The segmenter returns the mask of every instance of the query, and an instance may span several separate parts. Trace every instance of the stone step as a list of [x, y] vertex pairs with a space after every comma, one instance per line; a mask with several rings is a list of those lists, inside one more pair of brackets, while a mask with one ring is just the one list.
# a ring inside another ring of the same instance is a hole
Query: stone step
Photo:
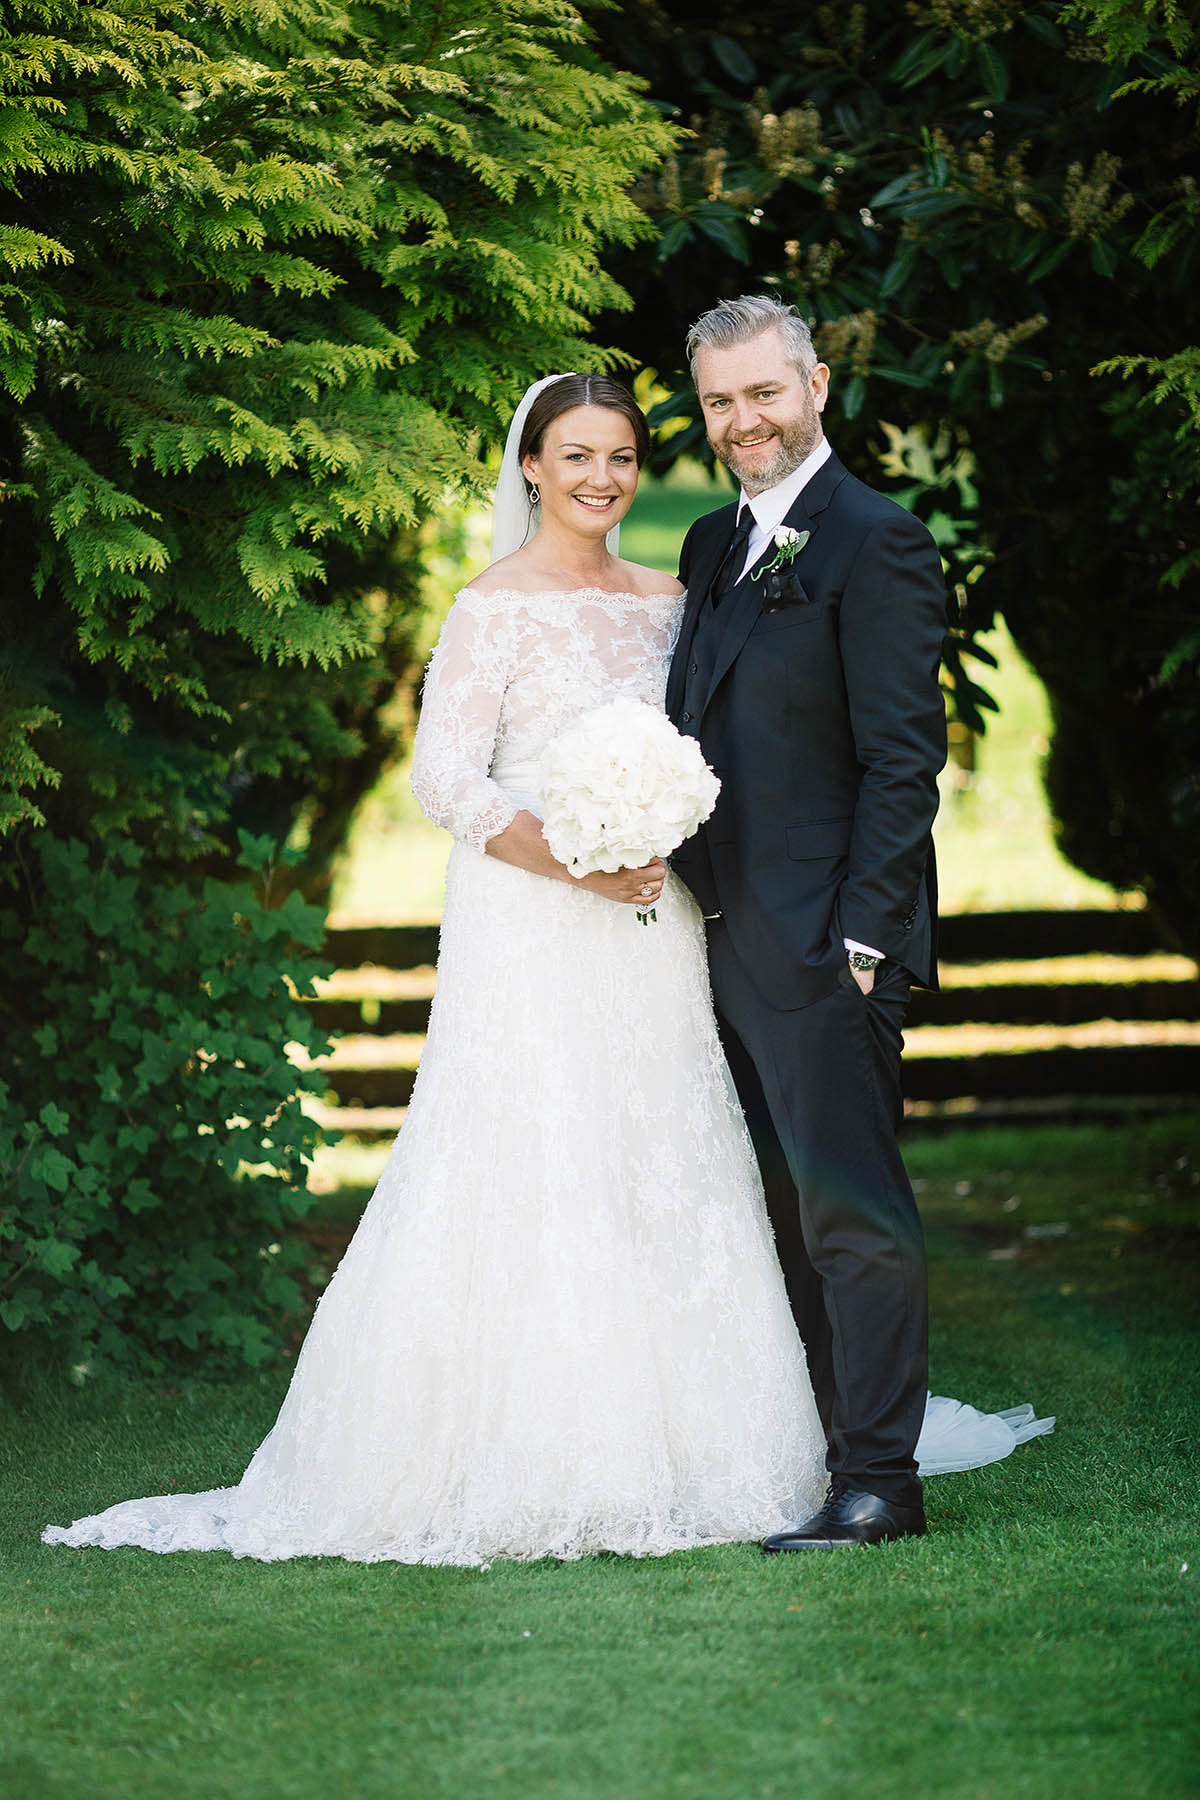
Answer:
[[1141, 1043], [1137, 1044], [1022, 1050], [973, 1056], [937, 1055], [905, 1057], [902, 1080], [905, 1096], [915, 1101], [943, 1101], [967, 1097], [983, 1100], [1005, 1100], [1081, 1096], [1177, 1096], [1183, 1108], [1194, 1107], [1200, 1097], [1200, 1043]]
[[[1102, 1019], [1157, 1021], [1200, 1019], [1200, 980], [1149, 981], [1137, 982], [993, 983], [947, 987], [938, 992], [915, 990], [908, 1016], [908, 1026], [951, 1026], [960, 1024], [1049, 1025], [1069, 1026]], [[427, 1029], [430, 999], [425, 996], [393, 998], [339, 995], [318, 997], [308, 1003], [321, 1029], [331, 1033], [418, 1034]]]
[[427, 1028], [430, 1006], [430, 998], [379, 999], [373, 996], [354, 998], [321, 996], [306, 1002], [320, 1029], [328, 1033], [370, 1033], [382, 1036], [397, 1034], [423, 1034]]
[[[1076, 1096], [1171, 1096], [1184, 1108], [1194, 1107], [1200, 1099], [1200, 1043], [1141, 1043], [1012, 1051], [974, 1055], [922, 1055], [906, 1057], [902, 1070], [905, 1098], [915, 1102], [940, 1102], [962, 1099], [1013, 1101]], [[326, 1104], [358, 1108], [401, 1108], [409, 1102], [416, 1069], [387, 1063], [368, 1067], [336, 1063], [325, 1068]]]
[[[904, 1134], [934, 1134], [966, 1128], [1029, 1127], [1038, 1125], [1087, 1123], [1119, 1126], [1134, 1119], [1177, 1115], [1195, 1110], [1195, 1096], [1174, 1094], [1120, 1095], [1056, 1095], [990, 1100], [961, 1095], [944, 1101], [906, 1100]], [[407, 1116], [405, 1107], [345, 1107], [307, 1100], [304, 1108], [331, 1137], [344, 1137], [363, 1144], [377, 1143], [394, 1138]]]
[[[1192, 1106], [1200, 1092], [1200, 1042], [1179, 1024], [1200, 1021], [1200, 986], [1193, 963], [1164, 951], [1146, 913], [1093, 911], [955, 914], [942, 920], [943, 987], [939, 993], [915, 992], [908, 1025], [917, 1036], [905, 1061], [904, 1083], [910, 1114], [1053, 1109], [1062, 1117], [1079, 1105], [1131, 1104]], [[327, 933], [326, 954], [339, 970], [310, 1004], [323, 1030], [363, 1043], [342, 1042], [327, 1067], [325, 1110], [331, 1129], [342, 1116], [356, 1133], [375, 1133], [365, 1122], [376, 1113], [379, 1136], [394, 1129], [410, 1097], [434, 984], [439, 927], [428, 924], [336, 926]], [[1112, 1020], [1142, 1041], [1038, 1044], [1003, 1041], [1006, 1028], [1106, 1036], [1100, 1022]], [[974, 1027], [973, 1049], [941, 1041], [939, 1028]], [[992, 1029], [998, 1042], [978, 1041]]]
[[[1165, 947], [1149, 913], [1142, 911], [1083, 909], [988, 912], [949, 914], [940, 919], [940, 956], [949, 963], [1090, 954], [1143, 955]], [[388, 968], [411, 968], [437, 961], [438, 924], [432, 922], [417, 924], [330, 925], [325, 936], [325, 957], [342, 969], [369, 963]]]
[[1146, 981], [1126, 982], [1088, 981], [1053, 983], [994, 983], [946, 987], [937, 992], [915, 989], [907, 1017], [908, 1026], [950, 1026], [969, 1023], [1023, 1025], [1049, 1024], [1067, 1026], [1103, 1019], [1156, 1021], [1200, 1019], [1200, 980]]
[[964, 913], [944, 915], [939, 922], [939, 957], [946, 962], [983, 962], [1097, 954], [1139, 956], [1167, 948], [1149, 913], [1142, 911], [1083, 909]]
[[407, 969], [436, 963], [439, 927], [436, 923], [394, 925], [328, 926], [322, 954], [339, 969], [357, 968], [368, 963], [387, 968]]

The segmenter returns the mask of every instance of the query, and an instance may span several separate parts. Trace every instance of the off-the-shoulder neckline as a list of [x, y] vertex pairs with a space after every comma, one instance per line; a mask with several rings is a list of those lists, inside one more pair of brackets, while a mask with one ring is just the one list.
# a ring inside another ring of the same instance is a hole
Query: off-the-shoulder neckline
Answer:
[[566, 589], [523, 590], [504, 586], [483, 590], [468, 585], [457, 592], [456, 598], [475, 598], [483, 600], [506, 598], [525, 600], [537, 600], [549, 598], [630, 601], [644, 604], [656, 601], [677, 602], [683, 598], [685, 590], [674, 593], [664, 590], [648, 594], [639, 594], [633, 591], [613, 591], [592, 587]]

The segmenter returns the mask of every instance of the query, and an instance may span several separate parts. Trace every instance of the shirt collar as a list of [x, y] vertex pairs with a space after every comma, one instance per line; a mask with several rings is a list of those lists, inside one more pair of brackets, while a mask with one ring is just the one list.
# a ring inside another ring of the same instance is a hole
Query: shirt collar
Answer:
[[744, 506], [749, 506], [757, 526], [762, 530], [770, 532], [781, 524], [808, 482], [830, 457], [832, 448], [827, 438], [823, 437], [818, 444], [792, 473], [775, 486], [749, 498], [742, 489], [740, 494], [737, 521], [741, 523]]

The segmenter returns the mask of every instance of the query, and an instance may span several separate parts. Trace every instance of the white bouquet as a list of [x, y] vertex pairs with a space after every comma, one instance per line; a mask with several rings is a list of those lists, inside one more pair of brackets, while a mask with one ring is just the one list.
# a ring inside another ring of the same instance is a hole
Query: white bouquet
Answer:
[[[664, 713], [642, 701], [621, 697], [578, 718], [541, 755], [540, 788], [545, 838], [553, 854], [578, 878], [592, 872], [641, 867], [655, 856], [664, 857], [692, 834], [713, 810], [721, 787], [694, 740], [684, 737]], [[642, 922], [656, 915], [639, 912]]]

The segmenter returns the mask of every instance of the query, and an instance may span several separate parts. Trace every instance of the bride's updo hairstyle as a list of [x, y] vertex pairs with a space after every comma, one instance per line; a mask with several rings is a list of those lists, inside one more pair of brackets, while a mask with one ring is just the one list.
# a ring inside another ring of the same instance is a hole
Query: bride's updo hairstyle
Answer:
[[527, 455], [540, 456], [546, 430], [555, 418], [566, 412], [584, 406], [607, 408], [621, 413], [629, 422], [638, 468], [642, 466], [651, 451], [650, 431], [645, 416], [632, 395], [622, 384], [604, 375], [588, 374], [567, 374], [543, 389], [533, 400], [526, 418], [519, 445], [518, 466], [522, 465]]

